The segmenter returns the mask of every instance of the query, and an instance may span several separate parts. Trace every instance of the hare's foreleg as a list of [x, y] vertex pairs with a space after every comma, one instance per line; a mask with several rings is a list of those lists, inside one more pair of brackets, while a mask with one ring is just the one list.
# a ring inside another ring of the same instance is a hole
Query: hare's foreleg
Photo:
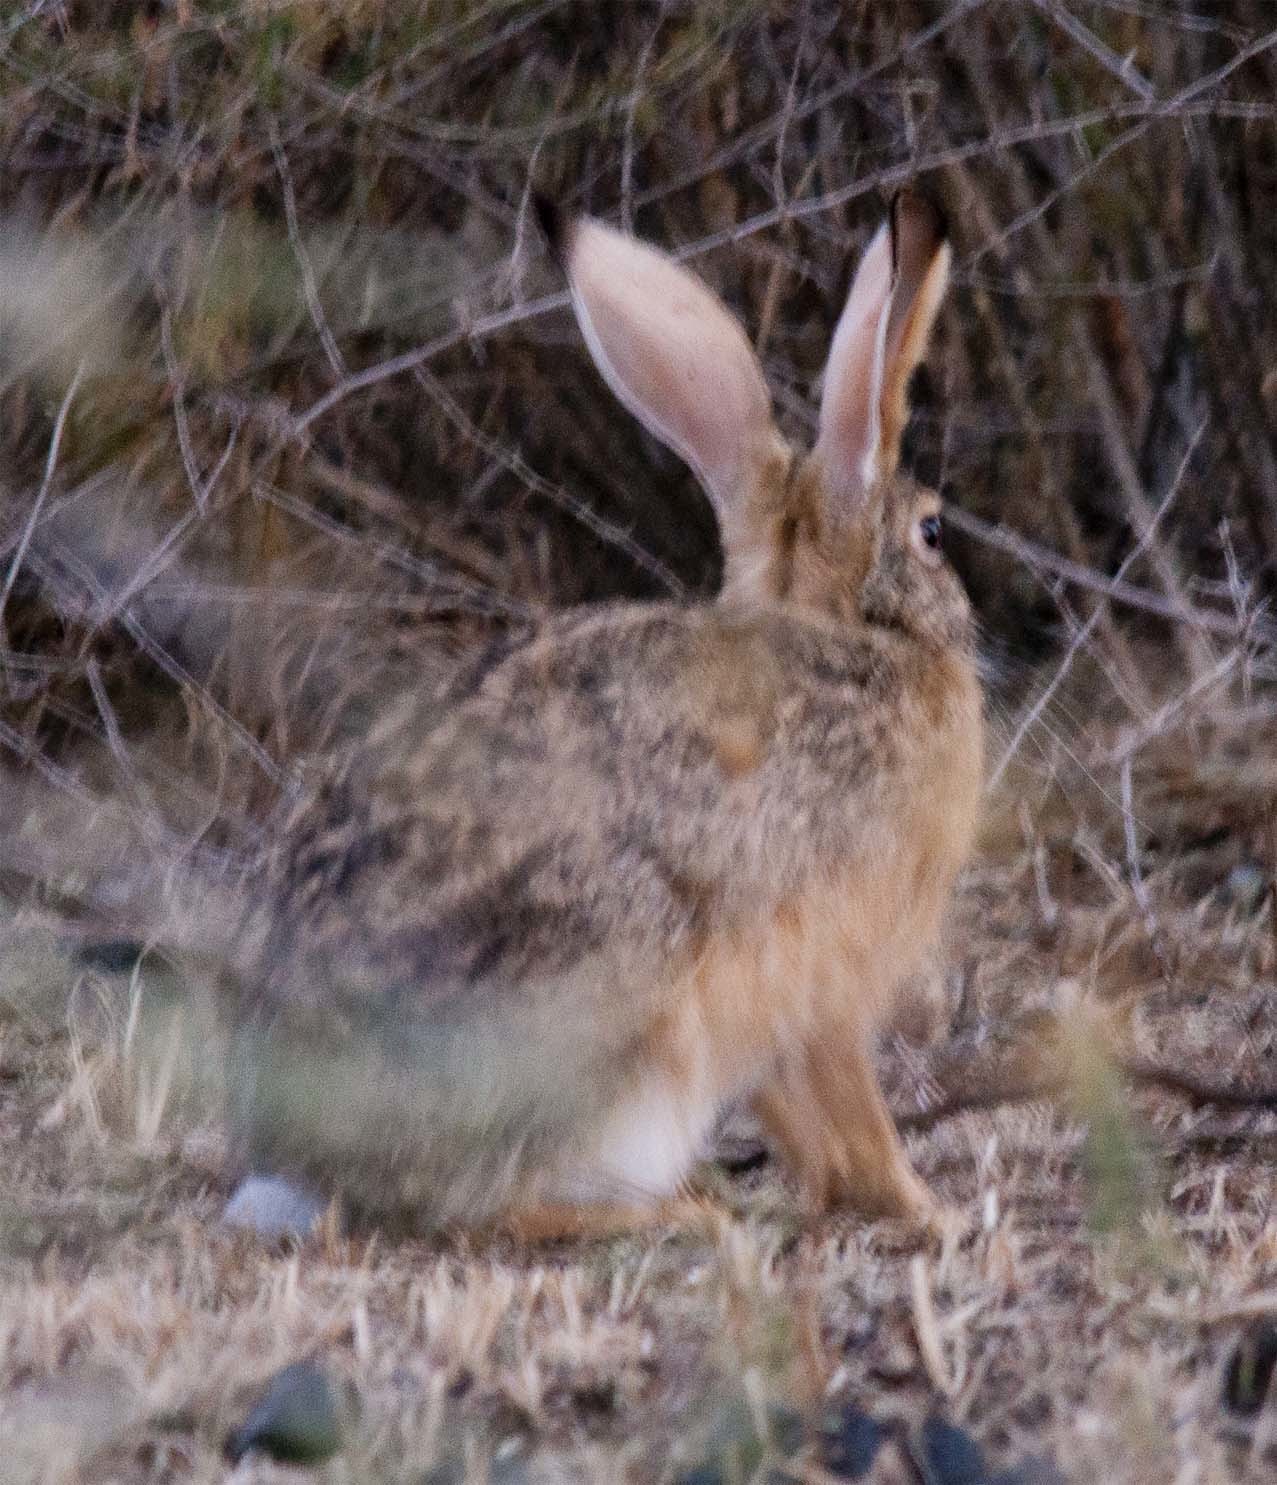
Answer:
[[937, 1214], [937, 1204], [911, 1166], [880, 1089], [863, 1036], [848, 1031], [843, 1037], [822, 1027], [828, 1034], [785, 1059], [774, 1078], [754, 1099], [755, 1110], [813, 1203], [821, 1210], [848, 1203], [868, 1217], [895, 1217], [930, 1226]]

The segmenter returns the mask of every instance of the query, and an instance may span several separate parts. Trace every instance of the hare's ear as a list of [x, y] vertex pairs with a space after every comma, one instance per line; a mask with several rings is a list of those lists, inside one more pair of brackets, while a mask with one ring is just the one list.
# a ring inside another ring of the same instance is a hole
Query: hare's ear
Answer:
[[624, 406], [692, 468], [714, 503], [728, 556], [747, 540], [743, 519], [748, 497], [779, 440], [773, 423], [770, 399], [760, 365], [740, 324], [705, 284], [658, 250], [589, 218], [582, 218], [561, 227], [551, 219], [545, 223], [566, 270], [578, 321], [598, 369]]
[[877, 480], [896, 469], [907, 412], [906, 396], [910, 376], [921, 359], [948, 280], [950, 253], [940, 212], [921, 197], [902, 191], [893, 202], [890, 218], [875, 235], [860, 264], [834, 336], [825, 375], [817, 446], [833, 493], [853, 500], [867, 493]]

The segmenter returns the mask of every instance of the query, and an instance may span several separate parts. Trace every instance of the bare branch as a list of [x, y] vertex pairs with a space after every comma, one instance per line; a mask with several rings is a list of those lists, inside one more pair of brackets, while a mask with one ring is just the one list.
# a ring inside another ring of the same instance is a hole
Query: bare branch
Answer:
[[325, 354], [334, 373], [339, 378], [347, 375], [347, 366], [326, 319], [312, 263], [302, 241], [292, 174], [280, 137], [277, 119], [272, 114], [267, 121], [267, 132], [282, 190], [288, 238], [297, 263], [306, 304]]
[[[1037, 723], [1062, 684], [1073, 662], [1097, 625], [1103, 612], [1103, 606], [1098, 604], [1073, 638], [1053, 676], [1023, 716], [990, 777], [990, 787], [996, 787], [1029, 731]], [[1178, 494], [1193, 453], [1207, 426], [1204, 419], [1192, 437], [1166, 494], [1116, 571], [1115, 578], [1120, 581], [1154, 538], [1162, 520]]]
[[42, 479], [7, 572], [4, 585], [0, 592], [0, 642], [6, 638], [4, 618], [6, 607], [51, 487], [68, 415], [84, 371], [82, 361], [71, 379], [56, 416], [48, 450]]
[[1155, 89], [1134, 65], [1133, 55], [1123, 58], [1118, 56], [1087, 26], [1058, 0], [1034, 0], [1035, 5], [1112, 75], [1144, 101], [1151, 101], [1155, 96]]

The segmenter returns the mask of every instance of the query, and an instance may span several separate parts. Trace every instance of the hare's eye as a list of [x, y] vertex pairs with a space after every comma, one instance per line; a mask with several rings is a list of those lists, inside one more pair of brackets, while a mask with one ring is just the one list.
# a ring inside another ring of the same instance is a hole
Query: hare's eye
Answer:
[[932, 514], [923, 518], [919, 524], [919, 531], [923, 544], [928, 548], [937, 552], [942, 546], [942, 525], [940, 515]]

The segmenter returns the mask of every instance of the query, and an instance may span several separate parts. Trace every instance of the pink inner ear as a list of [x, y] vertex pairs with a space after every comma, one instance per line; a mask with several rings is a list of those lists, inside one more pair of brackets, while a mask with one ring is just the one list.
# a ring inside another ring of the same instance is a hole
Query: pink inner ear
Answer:
[[892, 283], [892, 257], [890, 229], [885, 223], [874, 236], [861, 262], [834, 335], [826, 367], [817, 444], [832, 488], [849, 499], [864, 492], [874, 480], [880, 440], [879, 406], [882, 380], [882, 350]]
[[725, 528], [732, 523], [763, 452], [775, 439], [769, 395], [758, 362], [741, 326], [704, 283], [657, 250], [588, 219], [577, 224], [571, 237], [567, 264], [577, 316], [596, 364], [621, 402], [653, 433], [689, 463], [711, 496]]
[[893, 204], [891, 222], [879, 229], [862, 260], [831, 346], [817, 444], [832, 491], [843, 500], [863, 498], [878, 478], [895, 470], [907, 412], [907, 383], [923, 353], [947, 283], [950, 256], [941, 215], [931, 203], [911, 192], [900, 192]]

